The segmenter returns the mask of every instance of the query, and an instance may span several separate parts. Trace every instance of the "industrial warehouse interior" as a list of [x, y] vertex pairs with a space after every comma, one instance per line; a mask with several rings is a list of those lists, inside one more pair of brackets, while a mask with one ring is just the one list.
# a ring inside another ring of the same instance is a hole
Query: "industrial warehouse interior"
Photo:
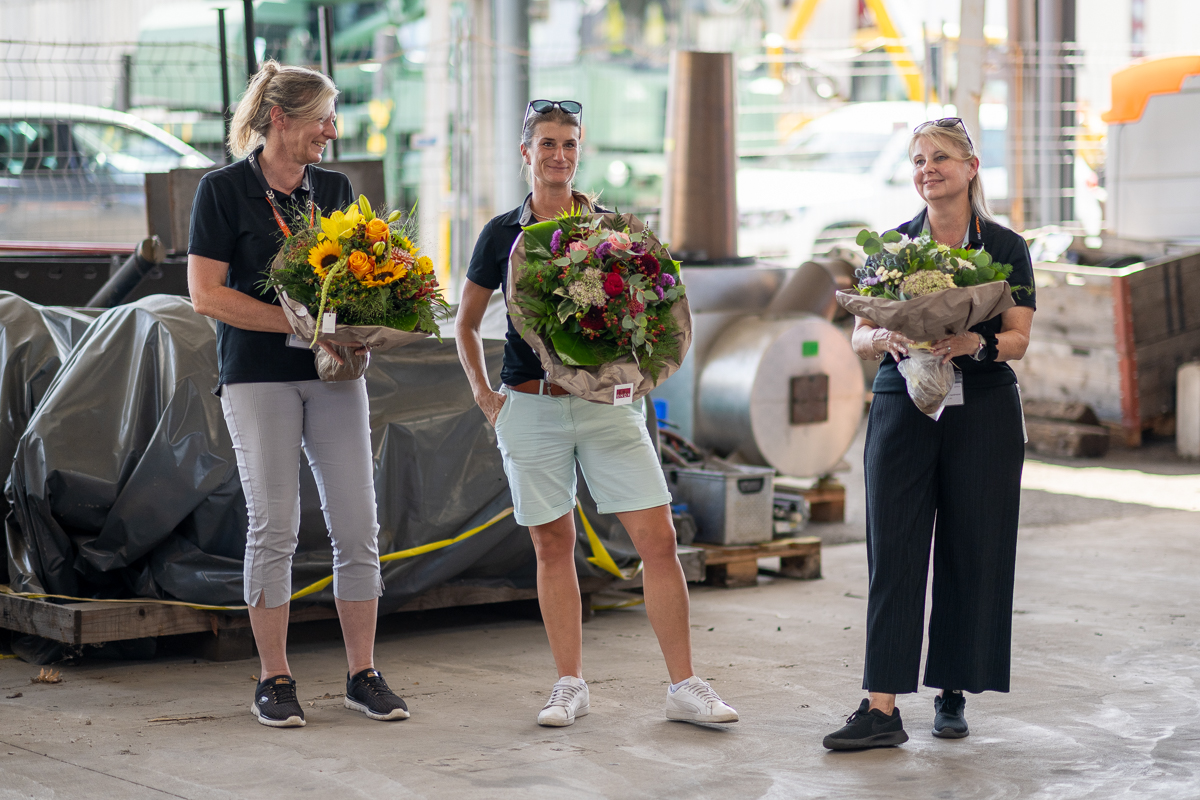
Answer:
[[411, 798], [1194, 798], [1200, 788], [1200, 138], [1200, 2], [1167, 0], [0, 0], [0, 764], [0, 798]]

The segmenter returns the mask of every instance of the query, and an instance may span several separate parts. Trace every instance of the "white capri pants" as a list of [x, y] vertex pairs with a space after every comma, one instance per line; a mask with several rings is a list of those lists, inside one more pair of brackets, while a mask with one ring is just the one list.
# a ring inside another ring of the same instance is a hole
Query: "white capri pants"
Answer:
[[352, 381], [330, 382], [321, 381], [241, 383], [224, 385], [221, 395], [222, 407], [234, 446], [249, 518], [244, 565], [244, 591], [246, 604], [256, 607], [264, 596], [267, 609], [283, 605], [291, 598], [292, 559], [297, 546], [300, 517], [299, 475], [301, 447], [306, 455], [318, 486], [322, 509], [333, 546], [334, 596], [346, 601], [367, 601], [382, 594], [368, 401], [364, 378]]

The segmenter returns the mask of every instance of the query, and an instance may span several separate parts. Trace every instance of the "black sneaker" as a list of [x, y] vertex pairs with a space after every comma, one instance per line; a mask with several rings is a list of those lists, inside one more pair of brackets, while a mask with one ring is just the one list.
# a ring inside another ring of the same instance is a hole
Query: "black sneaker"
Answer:
[[909, 736], [904, 732], [898, 707], [889, 716], [877, 709], [869, 709], [869, 699], [863, 699], [857, 711], [847, 718], [847, 725], [824, 738], [823, 743], [825, 748], [833, 750], [858, 750], [871, 748], [897, 746], [907, 741]]
[[968, 726], [964, 716], [965, 698], [961, 692], [946, 691], [944, 696], [934, 698], [935, 716], [932, 733], [936, 737], [947, 739], [956, 739], [963, 738], [969, 735]]
[[302, 709], [296, 697], [296, 683], [289, 675], [278, 675], [259, 682], [256, 689], [252, 712], [261, 724], [272, 727], [301, 727], [306, 724]]
[[353, 676], [348, 676], [344, 704], [346, 708], [362, 712], [371, 719], [380, 720], [407, 719], [410, 715], [404, 700], [392, 692], [379, 672], [372, 667], [360, 672]]

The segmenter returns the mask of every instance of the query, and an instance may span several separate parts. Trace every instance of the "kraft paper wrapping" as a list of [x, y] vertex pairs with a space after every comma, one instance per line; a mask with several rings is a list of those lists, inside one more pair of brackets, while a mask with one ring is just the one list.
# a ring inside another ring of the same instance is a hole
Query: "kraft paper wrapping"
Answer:
[[906, 301], [899, 301], [883, 298], [862, 296], [853, 291], [842, 290], [837, 293], [837, 302], [853, 315], [864, 318], [881, 328], [897, 332], [916, 342], [934, 341], [966, 331], [978, 324], [994, 317], [1015, 305], [1009, 284], [1004, 280], [970, 287], [956, 287]]
[[[338, 324], [334, 334], [321, 333], [317, 337], [318, 342], [324, 341], [333, 344], [344, 361], [341, 365], [322, 348], [315, 348], [315, 361], [320, 380], [331, 382], [357, 379], [365, 373], [370, 361], [370, 352], [361, 356], [355, 355], [355, 347], [346, 345], [359, 343], [369, 348], [384, 351], [399, 347], [427, 338], [430, 334], [418, 331], [408, 332], [377, 325], [350, 326]], [[293, 331], [306, 342], [311, 342], [317, 323], [303, 304], [289, 297], [285, 291], [278, 290], [281, 305]]]
[[[524, 239], [526, 233], [522, 232], [517, 238], [510, 253], [506, 297], [508, 312], [516, 329], [537, 354], [549, 381], [567, 390], [571, 394], [594, 403], [613, 404], [615, 387], [625, 384], [633, 384], [633, 400], [639, 400], [678, 370], [690, 346], [692, 338], [692, 323], [687, 293], [674, 303], [671, 310], [679, 328], [679, 355], [677, 359], [668, 360], [659, 371], [657, 380], [638, 366], [631, 355], [603, 365], [592, 367], [574, 367], [563, 364], [553, 348], [531, 329], [527, 329], [524, 316], [514, 298], [517, 294], [516, 275], [526, 262]], [[623, 215], [629, 222], [630, 232], [639, 232], [645, 229], [644, 223], [631, 215]], [[603, 219], [602, 228], [611, 229], [615, 213], [596, 214]]]

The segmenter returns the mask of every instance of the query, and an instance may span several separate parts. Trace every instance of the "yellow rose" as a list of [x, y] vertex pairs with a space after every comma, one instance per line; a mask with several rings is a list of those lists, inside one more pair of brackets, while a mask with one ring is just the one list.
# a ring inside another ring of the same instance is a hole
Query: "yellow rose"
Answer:
[[418, 271], [423, 274], [427, 274], [433, 271], [434, 267], [432, 260], [427, 256], [422, 256], [417, 259], [416, 264]]
[[372, 273], [374, 269], [374, 264], [373, 260], [361, 251], [353, 251], [350, 255], [347, 263], [350, 270], [359, 280]]
[[373, 242], [386, 241], [390, 234], [389, 228], [387, 222], [378, 218], [374, 218], [367, 223], [365, 231], [368, 241]]

